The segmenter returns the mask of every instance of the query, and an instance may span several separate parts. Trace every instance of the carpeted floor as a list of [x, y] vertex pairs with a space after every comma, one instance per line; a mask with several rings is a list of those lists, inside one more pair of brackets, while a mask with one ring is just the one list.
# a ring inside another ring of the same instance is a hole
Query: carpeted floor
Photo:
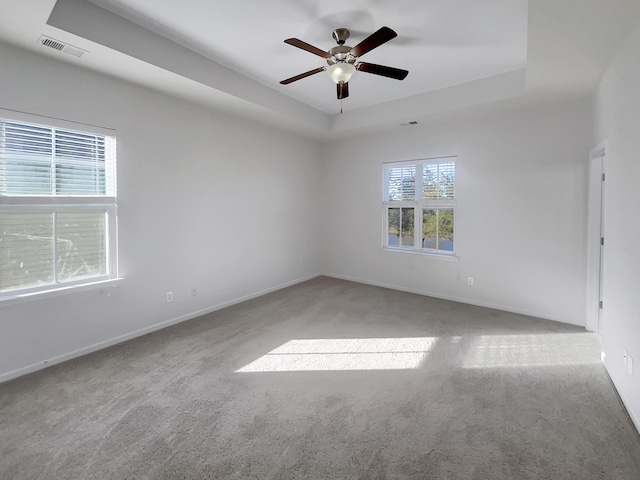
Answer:
[[522, 316], [322, 277], [0, 385], [0, 479], [289, 479], [293, 478], [362, 479], [640, 479], [640, 439], [626, 415], [599, 359], [598, 337], [579, 328]]

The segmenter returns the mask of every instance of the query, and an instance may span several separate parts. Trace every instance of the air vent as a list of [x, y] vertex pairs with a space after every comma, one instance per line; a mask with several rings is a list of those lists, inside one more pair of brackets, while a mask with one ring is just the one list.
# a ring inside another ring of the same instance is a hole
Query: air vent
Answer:
[[66, 53], [67, 53], [76, 57], [80, 57], [86, 53], [86, 51], [71, 45], [69, 45], [42, 34], [38, 42], [44, 46]]
[[411, 122], [402, 123], [399, 125], [403, 127], [410, 126], [418, 125], [418, 121], [409, 121]]
[[42, 41], [41, 41], [43, 45], [57, 50], [61, 51], [64, 49], [65, 45], [52, 39], [51, 38], [43, 37]]

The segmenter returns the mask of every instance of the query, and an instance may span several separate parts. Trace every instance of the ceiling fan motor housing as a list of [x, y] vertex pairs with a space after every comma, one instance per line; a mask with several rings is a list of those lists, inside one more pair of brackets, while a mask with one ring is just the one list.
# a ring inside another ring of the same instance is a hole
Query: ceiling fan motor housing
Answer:
[[334, 47], [329, 50], [330, 58], [327, 58], [327, 62], [330, 66], [336, 63], [355, 63], [356, 59], [357, 58], [350, 53], [352, 47], [344, 45], [339, 45]]
[[354, 64], [357, 58], [350, 53], [352, 47], [345, 45], [345, 41], [350, 37], [350, 33], [348, 29], [344, 28], [339, 28], [333, 31], [332, 36], [336, 41], [339, 44], [328, 51], [331, 57], [327, 59], [327, 64], [332, 65], [338, 63], [347, 63]]

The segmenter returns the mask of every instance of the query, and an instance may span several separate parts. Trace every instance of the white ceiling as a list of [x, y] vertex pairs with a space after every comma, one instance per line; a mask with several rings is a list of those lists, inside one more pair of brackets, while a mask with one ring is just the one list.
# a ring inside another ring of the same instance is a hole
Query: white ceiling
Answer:
[[[0, 0], [0, 40], [75, 64], [139, 83], [176, 95], [326, 139], [345, 132], [395, 127], [400, 123], [440, 113], [510, 98], [584, 94], [592, 91], [620, 45], [640, 15], [640, 3], [636, 0], [348, 0], [251, 0], [231, 2], [201, 0], [57, 0]], [[353, 31], [347, 44], [353, 46], [384, 24], [399, 33], [396, 38], [361, 57], [364, 61], [410, 70], [404, 82], [357, 71], [350, 83], [350, 97], [343, 102], [345, 113], [341, 115], [334, 84], [323, 72], [283, 87], [278, 81], [323, 65], [324, 59], [283, 43], [284, 38], [296, 37], [325, 51], [335, 45], [330, 31], [341, 26]], [[39, 45], [38, 39], [42, 33], [90, 52], [79, 59]]]
[[340, 107], [336, 97], [336, 88], [326, 74], [309, 77], [287, 86], [280, 85], [279, 81], [326, 64], [322, 58], [283, 43], [284, 38], [297, 37], [325, 51], [336, 45], [330, 34], [335, 28], [346, 27], [353, 33], [346, 44], [353, 46], [384, 25], [396, 30], [398, 37], [363, 56], [363, 61], [410, 70], [409, 76], [403, 82], [365, 73], [355, 75], [350, 83], [350, 96], [344, 103], [345, 108], [351, 110], [524, 68], [526, 63], [527, 0], [487, 0], [483, 1], [451, 0], [444, 2], [440, 0], [321, 0], [288, 0], [213, 2], [206, 0], [159, 1], [155, 0], [90, 0], [95, 4], [110, 10], [209, 58], [328, 114], [338, 113]]

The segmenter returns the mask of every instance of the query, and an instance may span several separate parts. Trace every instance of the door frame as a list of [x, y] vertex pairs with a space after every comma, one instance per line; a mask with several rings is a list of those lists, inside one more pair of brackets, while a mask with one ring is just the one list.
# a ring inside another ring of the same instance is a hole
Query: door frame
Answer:
[[606, 140], [591, 150], [589, 157], [588, 180], [587, 237], [587, 262], [586, 309], [585, 326], [588, 331], [600, 332], [602, 328], [602, 310], [601, 305], [603, 289], [604, 239], [604, 208], [605, 170], [607, 147]]

